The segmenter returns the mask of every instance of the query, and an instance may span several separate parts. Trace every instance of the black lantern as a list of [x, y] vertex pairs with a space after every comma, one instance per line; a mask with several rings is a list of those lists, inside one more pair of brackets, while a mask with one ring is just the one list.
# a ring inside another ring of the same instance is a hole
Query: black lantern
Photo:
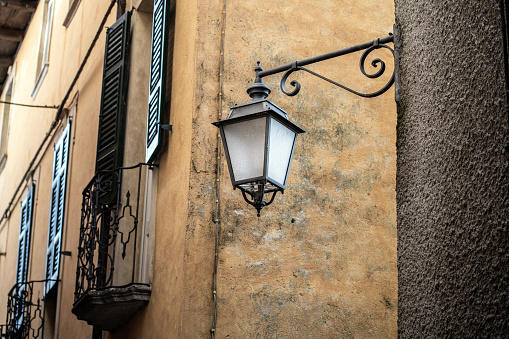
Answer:
[[[260, 209], [272, 203], [278, 190], [284, 193], [297, 136], [305, 131], [288, 120], [285, 111], [266, 99], [271, 90], [264, 84], [258, 74], [262, 70], [259, 64], [255, 69], [257, 76], [254, 84], [246, 90], [252, 99], [249, 103], [232, 107], [227, 118], [213, 123], [220, 131], [230, 175], [234, 189], [239, 188], [245, 200], [257, 209], [257, 215], [260, 216]], [[267, 203], [264, 198], [265, 194], [272, 194]]]

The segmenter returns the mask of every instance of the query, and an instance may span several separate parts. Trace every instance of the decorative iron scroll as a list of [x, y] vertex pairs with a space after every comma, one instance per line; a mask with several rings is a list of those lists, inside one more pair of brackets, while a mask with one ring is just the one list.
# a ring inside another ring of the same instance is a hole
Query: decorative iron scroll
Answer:
[[[88, 291], [113, 287], [113, 273], [115, 269], [115, 261], [117, 254], [117, 245], [121, 246], [121, 257], [123, 261], [126, 257], [128, 243], [132, 245], [131, 281], [128, 283], [135, 283], [136, 246], [139, 216], [140, 196], [140, 191], [143, 167], [150, 169], [158, 165], [141, 163], [135, 166], [124, 167], [111, 171], [98, 171], [83, 191], [79, 245], [75, 292], [75, 302]], [[123, 196], [122, 191], [122, 185], [126, 172], [131, 170], [137, 172], [136, 193], [133, 197], [129, 189]], [[113, 189], [116, 189], [115, 200], [110, 204], [101, 203], [101, 196]], [[128, 230], [123, 230], [118, 226], [121, 224], [130, 226]]]
[[288, 96], [295, 96], [300, 92], [301, 84], [294, 80], [289, 83], [295, 88], [289, 92], [286, 87], [286, 82], [288, 78], [293, 72], [300, 71], [305, 71], [319, 78], [335, 85], [359, 96], [369, 98], [378, 96], [384, 93], [391, 87], [394, 82], [394, 69], [390, 79], [380, 90], [370, 93], [363, 93], [359, 92], [323, 76], [304, 67], [303, 66], [326, 60], [359, 51], [364, 50], [360, 60], [359, 68], [363, 75], [371, 79], [378, 78], [384, 74], [386, 69], [386, 65], [384, 61], [379, 58], [374, 59], [370, 64], [376, 68], [380, 67], [374, 74], [368, 74], [365, 69], [365, 60], [372, 51], [383, 48], [388, 49], [394, 57], [394, 49], [384, 44], [387, 42], [393, 42], [394, 37], [390, 34], [387, 38], [376, 39], [371, 42], [349, 47], [344, 49], [303, 60], [294, 62], [290, 64], [274, 68], [257, 73], [257, 77], [261, 78], [268, 75], [285, 72], [281, 80], [280, 85], [283, 93]]
[[34, 283], [41, 283], [41, 292], [44, 285], [42, 284], [48, 280], [37, 281], [23, 282], [15, 284], [8, 293], [7, 310], [7, 317], [6, 324], [0, 326], [1, 337], [9, 339], [28, 338], [38, 338], [42, 337], [44, 322], [41, 300], [39, 298], [35, 304], [33, 297]]

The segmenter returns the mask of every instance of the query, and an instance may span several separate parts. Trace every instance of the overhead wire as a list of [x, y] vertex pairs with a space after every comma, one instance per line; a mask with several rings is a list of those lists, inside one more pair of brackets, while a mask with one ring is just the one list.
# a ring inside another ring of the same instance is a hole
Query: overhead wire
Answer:
[[26, 107], [35, 108], [43, 108], [54, 109], [58, 109], [59, 106], [40, 105], [36, 105], [26, 104], [17, 103], [6, 101], [0, 101], [1, 104], [6, 104], [10, 105]]

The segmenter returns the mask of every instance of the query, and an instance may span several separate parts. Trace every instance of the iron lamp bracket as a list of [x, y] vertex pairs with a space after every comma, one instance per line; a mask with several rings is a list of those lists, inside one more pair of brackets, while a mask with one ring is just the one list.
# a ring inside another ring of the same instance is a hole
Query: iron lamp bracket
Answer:
[[386, 37], [376, 39], [372, 41], [342, 49], [310, 58], [266, 70], [261, 70], [259, 61], [255, 70], [257, 80], [269, 75], [285, 72], [281, 79], [280, 86], [283, 93], [288, 96], [295, 96], [300, 92], [301, 84], [294, 80], [289, 83], [295, 88], [290, 91], [286, 88], [286, 81], [291, 74], [297, 71], [304, 71], [311, 74], [336, 86], [346, 90], [358, 96], [369, 98], [376, 97], [386, 92], [392, 86], [395, 77], [394, 70], [390, 79], [380, 90], [370, 93], [362, 93], [341, 84], [306, 68], [304, 66], [356, 52], [364, 50], [360, 60], [359, 68], [363, 75], [371, 79], [378, 78], [384, 74], [386, 69], [386, 63], [378, 57], [371, 62], [371, 66], [379, 69], [375, 73], [371, 74], [367, 73], [365, 69], [365, 62], [368, 55], [375, 50], [380, 49], [388, 49], [394, 57], [394, 50], [385, 43], [394, 42], [394, 37], [391, 33]]

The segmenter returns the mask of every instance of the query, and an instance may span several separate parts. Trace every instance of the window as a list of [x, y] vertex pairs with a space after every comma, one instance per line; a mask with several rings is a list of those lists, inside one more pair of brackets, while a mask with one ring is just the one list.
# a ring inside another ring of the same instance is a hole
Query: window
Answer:
[[18, 251], [18, 256], [16, 276], [16, 283], [22, 283], [27, 282], [28, 274], [28, 268], [30, 248], [31, 236], [32, 221], [33, 199], [33, 193], [34, 187], [32, 186], [29, 190], [27, 196], [23, 201], [21, 205], [20, 227]]
[[59, 273], [62, 232], [64, 218], [67, 172], [69, 147], [70, 121], [65, 128], [59, 140], [54, 147], [54, 154], [52, 184], [50, 206], [50, 217], [48, 229], [47, 255], [46, 262], [45, 279], [46, 279], [44, 291], [46, 295], [55, 285], [58, 279]]
[[[125, 127], [126, 102], [128, 77], [128, 63], [130, 43], [131, 12], [127, 12], [114, 24], [107, 30], [106, 37], [105, 54], [103, 70], [103, 78], [98, 135], [96, 161], [96, 172], [103, 171], [112, 171], [122, 166], [123, 162], [124, 135]], [[116, 194], [116, 181], [114, 180], [110, 191], [106, 190], [102, 195], [101, 203], [109, 204]]]
[[[104, 61], [102, 93], [100, 111], [95, 174], [92, 179], [82, 191], [83, 197], [81, 214], [80, 239], [77, 256], [78, 262], [76, 280], [75, 298], [72, 311], [78, 319], [85, 320], [99, 329], [111, 331], [127, 321], [132, 315], [149, 302], [151, 289], [149, 283], [140, 281], [141, 241], [139, 228], [143, 196], [145, 189], [143, 183], [151, 167], [142, 162], [134, 166], [123, 167], [124, 157], [124, 139], [127, 115], [126, 106], [127, 97], [131, 35], [131, 12], [127, 12], [106, 31], [106, 41]], [[139, 114], [133, 109], [131, 116], [136, 122], [135, 134], [144, 137], [144, 131], [139, 132], [138, 126], [144, 123], [144, 117], [139, 118]], [[135, 153], [127, 152], [128, 156], [137, 160], [138, 155], [143, 157], [145, 145], [137, 143]], [[136, 87], [137, 83], [133, 82], [131, 87]], [[129, 134], [130, 139], [134, 140], [133, 135]], [[130, 60], [134, 63], [138, 60]]]
[[43, 0], [44, 2], [42, 22], [37, 58], [36, 71], [36, 80], [35, 87], [32, 93], [32, 98], [35, 98], [45, 76], [47, 72], [49, 64], [49, 57], [51, 37], [53, 18], [54, 0]]
[[75, 14], [78, 7], [81, 2], [81, 0], [68, 0], [68, 11], [63, 23], [64, 27], [68, 27], [71, 21]]
[[[11, 105], [6, 102], [3, 106], [0, 116], [0, 173], [5, 165], [7, 157], [7, 146], [10, 116]], [[11, 102], [13, 95], [13, 87], [14, 77], [11, 78], [7, 85], [3, 101], [7, 102]], [[14, 72], [11, 73], [14, 74]]]
[[128, 65], [128, 60], [130, 37], [130, 11], [107, 30], [106, 39], [102, 92], [99, 123], [96, 163], [96, 171], [113, 170], [122, 165], [123, 143], [125, 124], [125, 107], [127, 91]]
[[170, 23], [170, 7], [167, 0], [155, 0], [154, 4], [152, 30], [151, 61], [150, 68], [149, 99], [147, 119], [146, 161], [148, 162], [153, 160], [161, 144], [160, 124], [162, 123], [162, 117], [165, 111], [166, 82], [166, 78], [168, 46], [168, 35]]
[[13, 323], [15, 330], [19, 329], [24, 321], [25, 308], [24, 295], [28, 278], [28, 271], [30, 250], [32, 222], [33, 200], [33, 195], [34, 187], [31, 185], [26, 197], [22, 202], [20, 216], [20, 226], [18, 248], [18, 252], [16, 276], [16, 285], [14, 291], [16, 298], [14, 298], [15, 302], [13, 306]]

